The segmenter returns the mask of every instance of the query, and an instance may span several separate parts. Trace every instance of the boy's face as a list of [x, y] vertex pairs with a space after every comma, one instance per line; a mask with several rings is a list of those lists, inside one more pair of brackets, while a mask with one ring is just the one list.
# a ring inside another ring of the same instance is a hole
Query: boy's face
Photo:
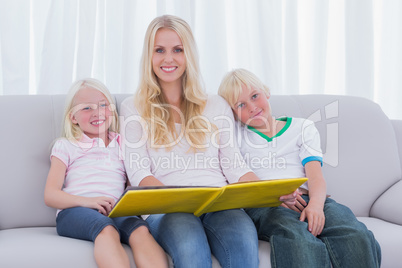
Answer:
[[251, 87], [249, 90], [246, 86], [243, 86], [243, 89], [236, 102], [232, 108], [238, 120], [245, 124], [253, 127], [257, 129], [266, 129], [268, 126], [268, 120], [271, 116], [271, 112], [270, 105], [268, 99], [270, 98], [260, 89]]

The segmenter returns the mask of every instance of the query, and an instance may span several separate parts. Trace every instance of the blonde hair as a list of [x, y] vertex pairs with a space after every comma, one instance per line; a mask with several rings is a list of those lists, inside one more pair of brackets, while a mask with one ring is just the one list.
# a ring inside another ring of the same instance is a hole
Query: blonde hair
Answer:
[[249, 89], [254, 88], [262, 90], [269, 98], [270, 94], [270, 89], [264, 84], [261, 81], [256, 75], [249, 71], [244, 69], [238, 68], [240, 69], [234, 69], [226, 74], [223, 79], [218, 90], [218, 94], [224, 98], [229, 104], [233, 109], [244, 87]]
[[73, 107], [73, 102], [76, 95], [80, 90], [86, 87], [90, 87], [99, 91], [104, 95], [110, 104], [109, 109], [111, 109], [112, 115], [111, 124], [108, 130], [118, 133], [119, 129], [118, 115], [116, 109], [115, 103], [112, 96], [109, 91], [103, 83], [95, 79], [91, 78], [87, 78], [85, 79], [79, 80], [73, 83], [67, 95], [65, 105], [63, 120], [63, 127], [61, 136], [68, 139], [73, 140], [80, 140], [83, 133], [80, 127], [72, 122], [71, 115]]
[[170, 15], [165, 15], [155, 18], [149, 25], [145, 36], [141, 64], [140, 82], [136, 93], [134, 102], [140, 114], [146, 121], [152, 127], [148, 128], [149, 140], [157, 147], [162, 147], [174, 143], [178, 136], [176, 131], [174, 119], [166, 99], [162, 93], [161, 87], [155, 74], [152, 67], [152, 59], [154, 50], [155, 36], [159, 29], [167, 28], [175, 31], [181, 39], [186, 60], [186, 66], [185, 71], [182, 76], [183, 96], [183, 104], [180, 108], [183, 115], [185, 124], [182, 127], [182, 133], [184, 133], [188, 141], [193, 147], [200, 148], [205, 140], [209, 128], [207, 123], [201, 116], [206, 104], [207, 96], [201, 83], [201, 79], [198, 56], [196, 45], [191, 29], [185, 21], [178, 17]]

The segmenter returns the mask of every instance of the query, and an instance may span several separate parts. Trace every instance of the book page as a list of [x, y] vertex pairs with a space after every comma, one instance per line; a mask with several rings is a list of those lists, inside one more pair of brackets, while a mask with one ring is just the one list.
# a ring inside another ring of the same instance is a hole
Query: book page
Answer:
[[109, 217], [117, 217], [137, 215], [154, 214], [180, 212], [193, 213], [211, 199], [211, 197], [222, 189], [218, 187], [169, 187], [156, 187], [156, 189], [150, 189], [150, 188], [141, 190], [137, 189], [127, 190], [115, 206], [109, 215]]
[[224, 187], [224, 191], [210, 206], [205, 209], [202, 213], [217, 211], [226, 209], [241, 208], [271, 207], [280, 205], [279, 197], [285, 195], [293, 193], [297, 188], [305, 182], [308, 178], [297, 178], [291, 179], [268, 180], [252, 182], [246, 182], [231, 184]]

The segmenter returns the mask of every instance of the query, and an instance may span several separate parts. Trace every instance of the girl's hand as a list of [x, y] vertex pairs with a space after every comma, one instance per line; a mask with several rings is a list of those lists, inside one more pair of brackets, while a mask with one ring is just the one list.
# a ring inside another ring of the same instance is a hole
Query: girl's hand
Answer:
[[308, 226], [308, 231], [315, 236], [320, 235], [324, 227], [325, 223], [325, 217], [324, 212], [321, 206], [317, 206], [310, 202], [304, 209], [301, 213], [300, 220], [301, 221], [305, 221], [307, 218]]
[[102, 214], [106, 216], [110, 213], [115, 203], [114, 199], [110, 198], [111, 197], [100, 196], [98, 197], [89, 197], [85, 198], [85, 202], [83, 204], [84, 207], [96, 209], [97, 210]]

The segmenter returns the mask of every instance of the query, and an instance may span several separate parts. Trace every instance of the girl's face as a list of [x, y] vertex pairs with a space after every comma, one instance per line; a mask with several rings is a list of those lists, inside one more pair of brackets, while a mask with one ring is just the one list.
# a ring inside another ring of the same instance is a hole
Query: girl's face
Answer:
[[157, 31], [155, 38], [155, 42], [153, 50], [152, 62], [153, 70], [155, 74], [158, 78], [160, 84], [162, 88], [166, 85], [176, 84], [181, 87], [182, 76], [186, 69], [186, 60], [182, 43], [181, 39], [175, 31], [167, 28], [162, 28]]
[[107, 99], [104, 94], [97, 90], [91, 87], [84, 87], [77, 92], [73, 100], [72, 108], [71, 113], [71, 119], [73, 124], [77, 124], [80, 128], [88, 137], [93, 138], [104, 138], [108, 134], [108, 130], [112, 122], [112, 118], [113, 114], [109, 107], [109, 103]]
[[241, 122], [245, 124], [253, 127], [259, 130], [267, 129], [269, 120], [271, 116], [271, 111], [269, 101], [268, 102], [269, 97], [261, 89], [253, 88], [249, 89], [245, 86], [243, 86], [242, 91], [233, 107], [232, 108], [236, 116]]

